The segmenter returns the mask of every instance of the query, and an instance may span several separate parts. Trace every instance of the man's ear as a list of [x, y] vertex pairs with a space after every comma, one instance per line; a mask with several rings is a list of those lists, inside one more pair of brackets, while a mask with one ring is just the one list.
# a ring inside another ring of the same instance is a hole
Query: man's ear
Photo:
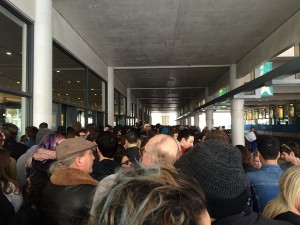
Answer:
[[81, 168], [82, 164], [82, 157], [79, 156], [75, 158], [75, 165], [79, 168]]
[[279, 151], [276, 159], [279, 159], [281, 155], [280, 151]]

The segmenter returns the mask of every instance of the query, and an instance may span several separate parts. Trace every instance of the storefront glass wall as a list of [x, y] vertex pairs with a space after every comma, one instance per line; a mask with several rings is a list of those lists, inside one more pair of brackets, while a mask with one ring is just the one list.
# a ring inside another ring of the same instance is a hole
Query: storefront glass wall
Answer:
[[18, 126], [19, 130], [18, 136], [25, 133], [25, 128], [30, 122], [30, 116], [28, 115], [29, 103], [28, 99], [30, 98], [28, 82], [29, 73], [28, 68], [28, 28], [28, 24], [24, 22], [1, 6], [0, 7], [0, 29], [1, 33], [0, 38], [0, 127], [4, 122], [12, 123]]

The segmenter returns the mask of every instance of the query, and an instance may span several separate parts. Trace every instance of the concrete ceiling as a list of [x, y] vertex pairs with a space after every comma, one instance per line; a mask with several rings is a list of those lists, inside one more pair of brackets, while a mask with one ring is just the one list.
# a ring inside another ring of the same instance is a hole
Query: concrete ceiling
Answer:
[[300, 0], [228, 0], [224, 1], [210, 0], [78, 0], [53, 0], [53, 5], [57, 10], [92, 48], [107, 66], [116, 67], [115, 76], [128, 87], [132, 89], [132, 93], [148, 110], [165, 111], [177, 110], [188, 104], [194, 96], [204, 95], [204, 88], [209, 86], [228, 71], [230, 64], [236, 63], [279, 27], [300, 8]]

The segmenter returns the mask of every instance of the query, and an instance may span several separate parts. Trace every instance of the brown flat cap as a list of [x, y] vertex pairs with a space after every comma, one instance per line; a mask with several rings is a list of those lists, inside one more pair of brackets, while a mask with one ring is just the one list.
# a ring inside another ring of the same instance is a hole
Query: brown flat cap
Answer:
[[56, 156], [57, 160], [59, 160], [67, 158], [72, 156], [80, 152], [91, 149], [97, 146], [97, 144], [83, 139], [81, 138], [69, 138], [71, 139], [66, 139], [61, 142], [57, 145], [56, 152]]

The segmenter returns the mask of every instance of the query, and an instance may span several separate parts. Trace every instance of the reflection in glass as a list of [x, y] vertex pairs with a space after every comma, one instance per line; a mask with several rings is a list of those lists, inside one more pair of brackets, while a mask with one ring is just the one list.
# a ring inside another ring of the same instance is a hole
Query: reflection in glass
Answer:
[[115, 89], [114, 91], [114, 115], [119, 115], [119, 91], [118, 93]]
[[53, 46], [53, 99], [58, 101], [72, 104], [80, 107], [84, 107], [85, 75], [85, 69], [79, 64], [69, 56], [64, 53], [55, 46]]
[[120, 115], [126, 115], [126, 98], [124, 96], [120, 95]]
[[26, 98], [7, 94], [0, 93], [0, 126], [4, 123], [12, 123], [16, 125], [19, 128], [18, 133], [18, 138], [21, 134], [22, 132], [22, 121], [24, 123], [25, 123], [24, 119], [22, 120], [22, 114], [21, 105], [22, 101], [26, 103]]
[[106, 91], [102, 88], [106, 86], [102, 84], [104, 82], [102, 81], [101, 81], [100, 77], [93, 73], [90, 73], [88, 77], [89, 77], [88, 84], [89, 85], [88, 90], [88, 107], [93, 110], [98, 111], [103, 111], [103, 91]]
[[277, 112], [277, 114], [278, 118], [282, 119], [283, 117], [283, 110], [282, 105], [278, 105]]
[[294, 117], [295, 113], [295, 110], [294, 103], [290, 103], [289, 106], [289, 115], [290, 117]]
[[11, 14], [4, 9], [0, 5], [0, 30], [2, 31], [0, 37], [0, 88], [10, 89], [16, 91], [26, 91], [26, 43], [27, 37], [26, 33], [27, 29], [27, 25]]

